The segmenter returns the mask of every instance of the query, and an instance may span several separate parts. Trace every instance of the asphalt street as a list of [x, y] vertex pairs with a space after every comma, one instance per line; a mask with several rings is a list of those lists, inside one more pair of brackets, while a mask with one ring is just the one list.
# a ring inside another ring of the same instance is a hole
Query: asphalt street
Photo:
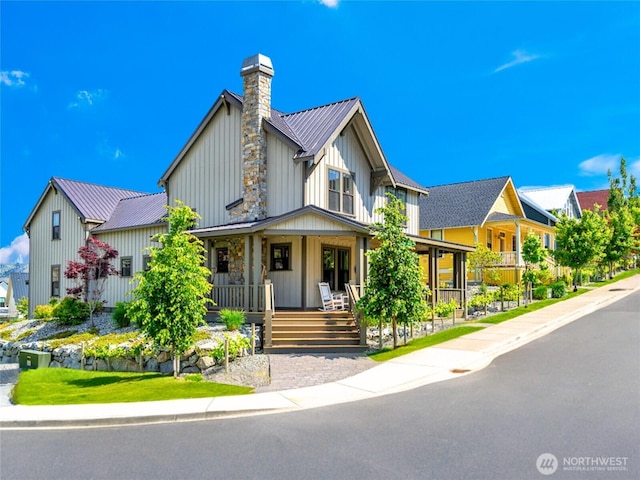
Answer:
[[529, 479], [640, 479], [640, 293], [633, 294], [496, 359], [489, 367], [470, 375], [374, 399], [294, 412], [193, 422], [110, 428], [0, 431], [0, 479], [13, 479], [252, 479]]

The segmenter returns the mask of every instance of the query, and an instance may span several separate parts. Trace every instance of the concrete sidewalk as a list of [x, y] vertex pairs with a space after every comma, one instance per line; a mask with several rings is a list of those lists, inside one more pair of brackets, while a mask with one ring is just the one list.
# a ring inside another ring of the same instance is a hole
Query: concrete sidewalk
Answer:
[[388, 361], [346, 379], [310, 387], [240, 396], [134, 403], [52, 406], [0, 406], [0, 428], [109, 426], [209, 419], [223, 417], [291, 411], [361, 400], [402, 391], [453, 378], [479, 370], [490, 364], [495, 358], [547, 334], [579, 318], [616, 301], [640, 289], [640, 275], [598, 288], [579, 296], [462, 337]]

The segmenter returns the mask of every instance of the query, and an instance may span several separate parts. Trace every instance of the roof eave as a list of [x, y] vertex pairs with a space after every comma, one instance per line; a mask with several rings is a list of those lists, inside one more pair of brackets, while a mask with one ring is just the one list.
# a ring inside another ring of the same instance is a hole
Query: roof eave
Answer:
[[241, 109], [242, 105], [235, 96], [225, 89], [221, 93], [217, 99], [204, 117], [194, 131], [168, 168], [161, 177], [158, 182], [159, 187], [164, 187], [173, 172], [201, 134], [218, 111], [222, 106], [226, 106], [228, 109], [231, 106]]

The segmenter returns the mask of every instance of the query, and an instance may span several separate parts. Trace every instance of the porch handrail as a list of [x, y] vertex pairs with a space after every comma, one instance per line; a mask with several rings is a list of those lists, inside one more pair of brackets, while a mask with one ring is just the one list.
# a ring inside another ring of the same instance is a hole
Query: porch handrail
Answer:
[[348, 297], [349, 305], [349, 309], [353, 316], [354, 320], [359, 336], [360, 346], [367, 346], [366, 326], [364, 324], [364, 314], [356, 309], [356, 305], [360, 297], [360, 286], [355, 284], [345, 283], [345, 289]]

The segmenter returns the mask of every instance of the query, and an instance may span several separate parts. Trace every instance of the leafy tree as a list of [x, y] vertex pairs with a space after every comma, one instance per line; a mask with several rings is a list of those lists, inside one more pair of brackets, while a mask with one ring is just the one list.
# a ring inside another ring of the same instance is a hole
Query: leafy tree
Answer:
[[502, 258], [500, 254], [491, 250], [487, 247], [483, 245], [477, 244], [475, 251], [468, 254], [468, 264], [470, 269], [479, 270], [482, 283], [486, 283], [486, 279], [494, 283], [498, 279], [491, 273], [495, 272], [495, 267], [501, 262]]
[[603, 261], [608, 265], [609, 273], [609, 278], [613, 278], [615, 264], [622, 260], [630, 254], [635, 245], [634, 238], [634, 230], [635, 228], [632, 216], [628, 207], [622, 207], [619, 211], [607, 212], [605, 218], [608, 220], [610, 229], [610, 238], [606, 244]]
[[[526, 290], [525, 301], [526, 303], [531, 294], [532, 285], [536, 278], [535, 272], [534, 272], [532, 267], [540, 264], [546, 260], [547, 252], [542, 245], [540, 237], [532, 232], [528, 232], [522, 245], [522, 257], [525, 263], [525, 271], [523, 277], [526, 284]], [[527, 302], [524, 306], [528, 306]]]
[[187, 231], [195, 225], [199, 215], [179, 200], [174, 207], [167, 206], [169, 231], [156, 235], [152, 238], [163, 246], [148, 248], [150, 259], [149, 270], [136, 273], [134, 280], [138, 283], [131, 293], [134, 299], [127, 311], [132, 321], [135, 321], [146, 334], [151, 337], [156, 345], [171, 348], [174, 362], [174, 377], [178, 376], [180, 368], [180, 357], [192, 343], [197, 326], [203, 323], [207, 308], [207, 303], [214, 303], [206, 297], [211, 290], [209, 269], [203, 266], [205, 260], [202, 242]]
[[93, 237], [87, 239], [86, 244], [77, 250], [81, 261], [68, 261], [64, 274], [65, 278], [75, 280], [77, 285], [66, 289], [67, 293], [76, 299], [82, 299], [89, 304], [89, 316], [93, 325], [93, 316], [97, 309], [101, 309], [103, 305], [102, 297], [106, 287], [106, 282], [110, 276], [115, 276], [119, 274], [113, 263], [118, 256], [118, 252], [107, 243]]
[[601, 216], [597, 208], [593, 211], [587, 210], [583, 211], [581, 219], [569, 218], [565, 214], [555, 226], [556, 236], [556, 249], [553, 253], [554, 258], [561, 265], [574, 269], [574, 291], [577, 291], [577, 280], [581, 269], [593, 262], [598, 262], [604, 255], [605, 246], [610, 236], [606, 221]]
[[16, 305], [16, 309], [20, 317], [25, 318], [28, 316], [29, 306], [29, 302], [27, 297], [21, 297], [18, 301]]
[[397, 323], [405, 324], [424, 318], [427, 310], [426, 301], [426, 286], [421, 282], [422, 272], [419, 262], [419, 258], [414, 249], [415, 244], [402, 230], [408, 218], [402, 213], [403, 203], [391, 194], [387, 193], [388, 203], [375, 211], [384, 217], [383, 223], [378, 222], [371, 226], [371, 232], [380, 245], [367, 253], [369, 260], [369, 270], [365, 292], [358, 302], [358, 306], [367, 318], [378, 320], [381, 326], [384, 319], [391, 319], [393, 334], [393, 348], [397, 348], [398, 339], [397, 332]]
[[609, 169], [608, 173], [609, 186], [609, 194], [607, 203], [608, 209], [606, 217], [611, 229], [611, 238], [607, 245], [604, 259], [609, 269], [609, 275], [612, 279], [615, 265], [635, 251], [637, 254], [640, 231], [639, 227], [640, 219], [640, 199], [637, 195], [636, 177], [627, 174], [626, 161], [622, 156], [620, 163], [620, 177], [614, 177]]

